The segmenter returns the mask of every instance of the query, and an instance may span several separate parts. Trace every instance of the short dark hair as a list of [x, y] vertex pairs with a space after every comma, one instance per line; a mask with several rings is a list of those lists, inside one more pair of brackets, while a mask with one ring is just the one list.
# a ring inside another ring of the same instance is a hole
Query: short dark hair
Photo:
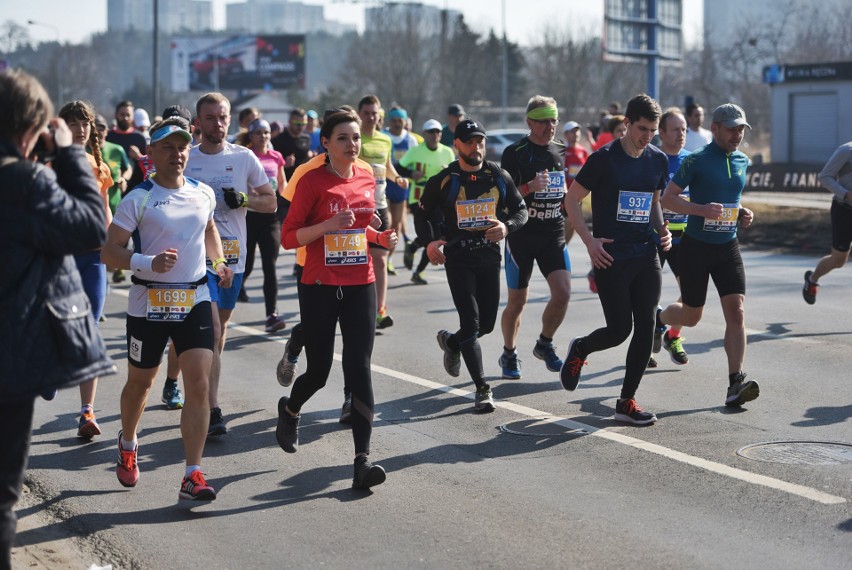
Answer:
[[306, 113], [305, 109], [301, 108], [293, 108], [290, 112], [290, 118], [296, 117], [300, 117], [301, 118], [306, 116]]
[[628, 121], [632, 123], [636, 122], [641, 118], [645, 118], [651, 121], [658, 121], [662, 113], [659, 105], [656, 100], [644, 93], [640, 93], [632, 98], [628, 103], [624, 114]]
[[34, 127], [43, 128], [53, 115], [54, 109], [49, 96], [38, 80], [33, 76], [21, 70], [13, 69], [0, 73], [0, 107], [7, 112], [0, 113], [0, 137], [12, 139], [25, 134]]
[[363, 97], [359, 102], [357, 108], [359, 112], [364, 106], [369, 105], [376, 105], [381, 108], [381, 104], [379, 98], [375, 95], [370, 94]]
[[132, 101], [128, 100], [122, 100], [116, 105], [115, 109], [116, 113], [120, 109], [124, 107], [135, 107], [134, 103]]
[[257, 115], [258, 119], [261, 115], [261, 112], [257, 108], [251, 107], [246, 107], [241, 110], [238, 115], [238, 122], [241, 123], [245, 120], [245, 118], [252, 114]]
[[686, 106], [686, 116], [691, 116], [696, 109], [703, 108], [701, 104], [696, 102], [693, 102]]
[[353, 111], [337, 111], [326, 117], [320, 131], [320, 138], [330, 138], [334, 128], [340, 124], [354, 122], [360, 126], [361, 122], [357, 114]]

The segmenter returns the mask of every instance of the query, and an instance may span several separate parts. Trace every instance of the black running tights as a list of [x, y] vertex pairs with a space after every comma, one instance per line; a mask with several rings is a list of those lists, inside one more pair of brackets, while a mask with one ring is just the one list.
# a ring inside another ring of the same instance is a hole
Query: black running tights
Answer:
[[253, 268], [255, 257], [255, 250], [259, 245], [263, 274], [263, 292], [267, 316], [277, 312], [278, 283], [276, 269], [276, 264], [280, 250], [281, 226], [274, 213], [261, 213], [248, 211], [246, 215], [246, 262], [243, 283], [244, 287]]
[[595, 268], [595, 277], [606, 322], [606, 326], [581, 339], [580, 350], [584, 355], [621, 345], [633, 331], [633, 336], [628, 347], [624, 382], [621, 392], [621, 398], [626, 399], [634, 398], [651, 355], [656, 311], [659, 301], [662, 281], [659, 261], [655, 252], [654, 256], [614, 261], [611, 267], [604, 269]]
[[488, 387], [485, 383], [481, 349], [478, 338], [492, 332], [496, 321], [500, 295], [500, 268], [499, 264], [482, 267], [473, 267], [463, 264], [447, 264], [446, 270], [447, 279], [459, 318], [460, 328], [449, 338], [449, 347], [460, 350], [468, 370], [477, 388]]
[[336, 330], [339, 322], [343, 342], [342, 359], [344, 383], [352, 392], [352, 430], [356, 454], [369, 453], [374, 405], [370, 366], [375, 334], [376, 297], [374, 284], [342, 286], [316, 285], [302, 285], [299, 290], [299, 299], [307, 362], [306, 372], [296, 379], [291, 392], [289, 407], [295, 413], [319, 390], [324, 387], [330, 373], [333, 360]]

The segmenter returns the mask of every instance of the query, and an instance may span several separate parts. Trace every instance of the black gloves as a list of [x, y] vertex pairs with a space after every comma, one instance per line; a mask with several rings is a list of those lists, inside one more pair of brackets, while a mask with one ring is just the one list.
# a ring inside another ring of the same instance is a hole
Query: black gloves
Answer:
[[236, 209], [247, 205], [248, 198], [246, 193], [236, 192], [234, 188], [223, 188], [224, 195], [224, 199], [229, 208]]

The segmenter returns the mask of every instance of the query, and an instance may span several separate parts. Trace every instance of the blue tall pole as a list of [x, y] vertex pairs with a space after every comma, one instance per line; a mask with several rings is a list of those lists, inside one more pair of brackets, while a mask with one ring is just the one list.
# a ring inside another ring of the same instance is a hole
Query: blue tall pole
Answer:
[[648, 32], [648, 49], [649, 55], [647, 61], [647, 67], [648, 95], [655, 99], [658, 99], [659, 85], [659, 60], [657, 46], [657, 34], [659, 26], [659, 22], [657, 19], [657, 0], [648, 0], [648, 17], [649, 21]]

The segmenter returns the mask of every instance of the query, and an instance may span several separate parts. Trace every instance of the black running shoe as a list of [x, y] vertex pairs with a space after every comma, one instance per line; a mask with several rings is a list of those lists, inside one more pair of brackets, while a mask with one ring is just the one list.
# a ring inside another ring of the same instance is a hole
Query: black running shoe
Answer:
[[813, 273], [811, 270], [805, 272], [804, 277], [804, 283], [802, 293], [804, 300], [811, 305], [815, 304], [818, 285], [817, 283], [813, 283], [810, 279]]
[[287, 453], [295, 453], [298, 446], [298, 427], [300, 416], [293, 417], [284, 410], [290, 399], [287, 396], [279, 398], [278, 409], [279, 416], [276, 431], [276, 439], [280, 447]]
[[210, 421], [208, 431], [208, 437], [215, 436], [220, 436], [227, 433], [226, 423], [223, 417], [221, 409], [218, 407], [213, 407], [210, 412]]
[[354, 462], [354, 474], [352, 487], [356, 489], [367, 489], [380, 484], [386, 480], [386, 472], [381, 466], [372, 464], [367, 456], [357, 456]]
[[740, 407], [745, 403], [757, 399], [760, 392], [759, 384], [755, 381], [745, 381], [746, 373], [740, 373], [733, 384], [728, 388], [725, 405], [729, 407]]
[[579, 341], [579, 337], [575, 337], [572, 341], [567, 355], [563, 365], [560, 371], [560, 378], [563, 388], [567, 390], [572, 391], [576, 389], [579, 381], [582, 368], [586, 363], [577, 350], [577, 345]]
[[452, 350], [447, 343], [452, 334], [448, 331], [442, 330], [437, 333], [437, 341], [440, 347], [444, 352], [443, 362], [445, 370], [450, 376], [457, 377], [460, 375], [461, 356], [460, 352]]
[[646, 411], [639, 407], [634, 398], [625, 400], [619, 399], [616, 404], [616, 410], [614, 416], [614, 420], [629, 423], [636, 425], [648, 425], [657, 421], [655, 414]]
[[688, 356], [683, 347], [683, 342], [684, 338], [680, 336], [670, 339], [666, 334], [663, 340], [665, 349], [669, 352], [672, 362], [679, 365], [684, 365], [688, 363]]
[[647, 368], [656, 368], [658, 367], [658, 363], [654, 357], [653, 358], [653, 354], [649, 359], [649, 361], [646, 367]]

